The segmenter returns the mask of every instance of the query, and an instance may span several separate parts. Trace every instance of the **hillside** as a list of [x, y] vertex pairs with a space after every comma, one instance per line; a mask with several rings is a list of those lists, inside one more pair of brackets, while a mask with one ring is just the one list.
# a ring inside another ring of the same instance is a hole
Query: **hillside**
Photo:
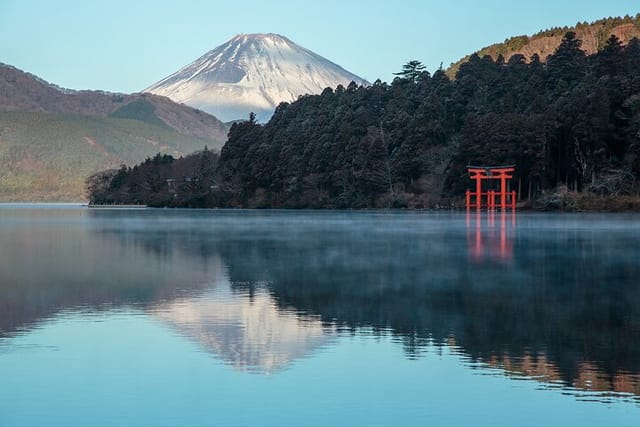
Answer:
[[327, 87], [347, 86], [353, 80], [359, 85], [369, 83], [336, 64], [278, 34], [239, 34], [162, 80], [144, 90], [148, 92], [169, 97], [173, 100], [204, 110], [225, 121], [246, 119], [252, 111], [260, 121], [267, 121], [280, 102], [292, 102], [302, 95], [319, 93]]
[[146, 103], [146, 110], [152, 110], [151, 114], [179, 133], [189, 136], [210, 139], [220, 145], [226, 138], [227, 127], [221, 121], [202, 111], [174, 102], [167, 98], [146, 93], [128, 94], [111, 93], [99, 91], [76, 91], [60, 88], [43, 80], [38, 77], [8, 65], [0, 63], [0, 111], [23, 111], [57, 113], [71, 113], [99, 117], [106, 117], [123, 108], [136, 119], [150, 118], [150, 113], [144, 117], [138, 116], [132, 107], [140, 108]]
[[132, 165], [160, 152], [178, 156], [208, 147], [219, 149], [226, 139], [227, 126], [211, 115], [184, 105], [177, 104], [165, 97], [149, 94], [118, 94], [95, 91], [73, 91], [60, 88], [28, 73], [0, 63], [0, 201], [86, 201], [85, 179], [90, 175], [100, 170], [118, 167], [122, 164]]
[[[601, 50], [605, 45], [607, 40], [614, 34], [625, 46], [634, 37], [640, 37], [640, 13], [633, 17], [624, 17], [606, 18], [591, 23], [581, 22], [572, 27], [559, 27], [541, 31], [531, 36], [523, 35], [512, 37], [501, 43], [497, 43], [483, 48], [474, 53], [481, 57], [488, 55], [495, 61], [501, 54], [505, 61], [509, 61], [513, 55], [523, 55], [527, 62], [535, 55], [544, 63], [547, 57], [555, 52], [561, 42], [564, 35], [570, 31], [575, 33], [577, 38], [582, 41], [582, 49], [586, 54], [591, 55]], [[446, 72], [449, 77], [454, 78], [462, 63], [467, 62], [471, 55], [467, 56], [452, 64]]]
[[160, 126], [126, 118], [96, 117], [67, 113], [56, 113], [13, 111], [0, 113], [0, 201], [86, 201], [86, 178], [97, 171], [118, 167], [122, 164], [134, 165], [159, 152], [168, 153], [177, 157], [201, 149], [212, 141], [196, 137], [181, 135], [166, 126]]

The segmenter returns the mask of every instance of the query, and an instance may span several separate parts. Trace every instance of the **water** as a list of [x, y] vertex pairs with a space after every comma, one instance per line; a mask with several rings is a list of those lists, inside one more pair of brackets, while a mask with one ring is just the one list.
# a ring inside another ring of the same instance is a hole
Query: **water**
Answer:
[[640, 215], [572, 215], [457, 213], [130, 210], [93, 210], [71, 206], [11, 206], [0, 207], [0, 426], [69, 426], [350, 425], [637, 426], [640, 420]]

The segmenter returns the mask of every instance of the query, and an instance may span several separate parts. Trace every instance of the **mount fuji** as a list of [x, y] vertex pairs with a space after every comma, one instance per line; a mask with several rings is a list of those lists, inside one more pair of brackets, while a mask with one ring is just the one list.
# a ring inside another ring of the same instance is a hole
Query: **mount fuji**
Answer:
[[278, 34], [240, 34], [218, 47], [206, 53], [195, 61], [146, 89], [145, 92], [166, 96], [176, 102], [183, 103], [210, 113], [224, 121], [228, 121], [247, 118], [250, 112], [254, 112], [260, 121], [268, 120], [277, 105], [283, 102], [291, 102], [305, 94], [317, 94], [328, 87], [346, 86], [352, 81], [359, 85], [369, 85], [367, 81], [351, 73], [334, 63]]

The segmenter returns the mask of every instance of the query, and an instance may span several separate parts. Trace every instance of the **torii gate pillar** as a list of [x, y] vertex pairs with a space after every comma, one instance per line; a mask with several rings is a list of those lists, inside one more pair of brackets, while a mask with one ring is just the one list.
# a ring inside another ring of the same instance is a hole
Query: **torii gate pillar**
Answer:
[[[509, 207], [512, 209], [516, 209], [516, 191], [507, 191], [507, 181], [513, 178], [512, 173], [516, 171], [514, 166], [483, 167], [469, 166], [467, 168], [471, 179], [476, 181], [476, 192], [466, 191], [466, 205], [467, 209], [474, 207], [480, 209], [484, 207], [489, 208], [496, 208], [496, 196], [500, 195], [500, 206], [503, 210]], [[500, 180], [500, 191], [498, 192], [491, 190], [483, 193], [482, 186], [483, 180], [495, 180]], [[485, 198], [483, 202], [483, 195]]]

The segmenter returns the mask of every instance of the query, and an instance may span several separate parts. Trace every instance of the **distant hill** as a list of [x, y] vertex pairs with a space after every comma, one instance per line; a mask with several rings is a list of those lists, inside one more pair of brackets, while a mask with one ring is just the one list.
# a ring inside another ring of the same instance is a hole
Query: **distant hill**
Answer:
[[207, 113], [174, 102], [165, 97], [149, 94], [120, 94], [97, 91], [74, 91], [60, 88], [30, 74], [8, 65], [0, 64], [0, 201], [81, 201], [86, 199], [85, 180], [89, 175], [101, 170], [118, 167], [122, 164], [133, 165], [159, 152], [179, 156], [208, 147], [219, 150], [226, 139], [227, 126]]
[[206, 111], [225, 121], [246, 119], [251, 111], [257, 115], [259, 121], [267, 121], [280, 102], [293, 102], [301, 95], [321, 93], [327, 87], [335, 88], [339, 85], [348, 86], [352, 80], [359, 85], [367, 85], [366, 81], [334, 63], [278, 34], [240, 34], [150, 87], [144, 91], [166, 96], [177, 102], [181, 102]]
[[182, 135], [169, 128], [126, 118], [96, 117], [67, 113], [54, 113], [14, 111], [0, 113], [0, 201], [86, 201], [86, 178], [97, 171], [107, 169], [116, 168], [123, 164], [133, 165], [160, 151], [178, 157], [201, 149], [212, 142], [206, 139]]
[[[640, 37], [640, 13], [633, 17], [627, 17], [604, 18], [591, 23], [581, 22], [572, 27], [558, 27], [545, 30], [530, 36], [525, 35], [515, 36], [507, 39], [503, 42], [485, 47], [474, 53], [481, 57], [488, 55], [495, 61], [501, 54], [506, 62], [514, 55], [518, 54], [523, 55], [526, 61], [530, 60], [533, 55], [538, 55], [541, 61], [545, 62], [547, 57], [555, 52], [567, 31], [576, 32], [576, 37], [582, 41], [581, 49], [588, 55], [594, 54], [602, 49], [611, 35], [615, 35], [623, 44], [627, 44], [631, 39]], [[454, 78], [462, 63], [467, 62], [472, 55], [468, 55], [448, 67], [447, 74], [450, 78]]]
[[[60, 88], [35, 76], [8, 65], [0, 63], [0, 111], [24, 111], [58, 113], [73, 113], [90, 116], [105, 117], [112, 115], [143, 120], [151, 119], [155, 124], [162, 122], [179, 133], [186, 135], [209, 139], [221, 145], [226, 138], [227, 127], [214, 116], [182, 104], [178, 104], [165, 97], [146, 93], [126, 94], [97, 91], [76, 91]], [[146, 109], [145, 116], [140, 115], [142, 109]], [[116, 110], [122, 110], [119, 114]]]

